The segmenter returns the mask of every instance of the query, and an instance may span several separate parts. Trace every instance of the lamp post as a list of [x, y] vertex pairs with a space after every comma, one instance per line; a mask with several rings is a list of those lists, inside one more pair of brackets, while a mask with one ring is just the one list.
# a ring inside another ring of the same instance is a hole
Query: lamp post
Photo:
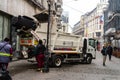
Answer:
[[48, 2], [48, 19], [47, 32], [47, 41], [46, 48], [45, 57], [45, 61], [43, 71], [43, 72], [47, 73], [45, 72], [49, 72], [49, 67], [48, 63], [49, 59], [49, 45], [48, 47], [49, 43], [49, 34], [50, 36], [49, 31], [51, 18], [51, 4], [50, 0], [46, 1]]

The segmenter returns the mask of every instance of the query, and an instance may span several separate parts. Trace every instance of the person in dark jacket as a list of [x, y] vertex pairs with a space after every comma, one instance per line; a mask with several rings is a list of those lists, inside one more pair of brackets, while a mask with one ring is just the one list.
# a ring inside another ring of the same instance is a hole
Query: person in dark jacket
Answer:
[[44, 54], [46, 49], [44, 45], [43, 44], [42, 40], [39, 40], [39, 42], [37, 46], [36, 47], [36, 54], [37, 52], [36, 56], [36, 60], [38, 64], [38, 69], [37, 70], [42, 72], [42, 69], [44, 65], [44, 58], [45, 58]]
[[111, 57], [112, 55], [113, 49], [110, 43], [109, 42], [107, 49], [107, 53], [109, 57], [109, 61], [111, 61]]
[[101, 52], [103, 56], [103, 66], [105, 66], [105, 64], [107, 56], [107, 51], [106, 53], [107, 49], [107, 45], [105, 43], [101, 51]]
[[4, 41], [0, 42], [0, 70], [3, 66], [3, 64], [6, 68], [7, 70], [8, 64], [11, 60], [12, 54], [12, 48], [10, 44], [9, 43], [9, 38], [5, 38]]

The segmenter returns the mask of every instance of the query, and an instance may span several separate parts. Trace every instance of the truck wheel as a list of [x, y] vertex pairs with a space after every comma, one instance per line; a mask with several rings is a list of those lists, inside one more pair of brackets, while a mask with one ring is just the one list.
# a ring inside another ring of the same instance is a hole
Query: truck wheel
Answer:
[[91, 55], [87, 55], [86, 62], [87, 64], [91, 64], [92, 60], [92, 56]]
[[56, 67], [60, 67], [62, 64], [62, 58], [59, 56], [54, 56], [53, 59], [53, 65]]

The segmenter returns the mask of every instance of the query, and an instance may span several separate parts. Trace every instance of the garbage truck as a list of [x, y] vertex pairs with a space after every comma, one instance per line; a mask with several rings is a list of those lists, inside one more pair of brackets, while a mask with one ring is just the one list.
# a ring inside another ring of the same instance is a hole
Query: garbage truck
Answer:
[[[83, 62], [89, 64], [93, 61], [92, 60], [96, 58], [97, 44], [95, 43], [97, 43], [95, 39], [86, 37], [78, 36], [80, 35], [75, 35], [70, 33], [66, 33], [58, 31], [56, 33], [52, 33], [50, 37], [48, 48], [49, 56], [49, 61], [50, 65], [57, 66], [55, 67], [60, 67], [63, 63], [68, 62]], [[46, 42], [46, 37], [47, 33], [41, 33], [43, 32], [36, 33], [36, 32], [32, 30], [31, 33], [32, 35], [33, 33], [34, 37], [33, 41], [34, 40], [36, 39], [37, 40], [41, 39], [42, 40], [45, 42]], [[43, 43], [45, 44], [47, 43]]]
[[[47, 48], [49, 55], [48, 54], [49, 60], [49, 62], [50, 64], [58, 67], [62, 65], [62, 63], [67, 62], [82, 62], [90, 64], [92, 61], [92, 60], [96, 58], [97, 45], [97, 41], [95, 39], [87, 37], [83, 37], [79, 35], [74, 35], [70, 33], [60, 32], [58, 29], [57, 31], [52, 33], [52, 31], [49, 36], [50, 37], [48, 46], [47, 47], [49, 48]], [[24, 30], [24, 32], [27, 31], [27, 36], [25, 36], [26, 34], [21, 33], [19, 37], [20, 41], [20, 46], [21, 46], [20, 48], [23, 54], [24, 58], [29, 58], [28, 53], [30, 53], [26, 51], [26, 48], [29, 48], [37, 45], [37, 41], [40, 39], [44, 41], [44, 45], [46, 45], [45, 41], [46, 42], [48, 40], [47, 37], [48, 34], [42, 30], [37, 32], [36, 29], [37, 26], [34, 25], [37, 23], [33, 23], [33, 20], [23, 16], [24, 17], [13, 18], [13, 25], [18, 27], [15, 28], [19, 29], [20, 28], [17, 26], [21, 26], [20, 29], [20, 30]], [[33, 50], [31, 49], [30, 49], [28, 50]], [[16, 21], [17, 19], [17, 23]], [[29, 24], [30, 23], [32, 24]], [[31, 29], [33, 30], [30, 30]]]

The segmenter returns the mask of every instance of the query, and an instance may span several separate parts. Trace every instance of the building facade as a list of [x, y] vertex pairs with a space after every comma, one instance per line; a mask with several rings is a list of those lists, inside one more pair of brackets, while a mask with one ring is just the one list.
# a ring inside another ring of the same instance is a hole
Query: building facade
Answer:
[[76, 23], [73, 28], [72, 33], [76, 35], [81, 35], [81, 29], [80, 31], [81, 26], [80, 25], [80, 21]]
[[[103, 43], [104, 27], [104, 10], [107, 6], [108, 4], [106, 0], [100, 0], [100, 3], [98, 3], [96, 9], [95, 7], [92, 11], [85, 13], [87, 14], [82, 15], [80, 21], [80, 27], [76, 28], [76, 30], [74, 30], [74, 34], [76, 31], [77, 29], [77, 33], [81, 33], [81, 35], [84, 35], [86, 37], [94, 38], [98, 40], [99, 40], [100, 43]], [[85, 34], [82, 34], [83, 33]]]
[[105, 12], [105, 22], [106, 20], [104, 27], [105, 34], [105, 38], [106, 42], [108, 42], [112, 43], [113, 47], [120, 48], [120, 39], [119, 41], [120, 37], [120, 6], [119, 8], [120, 1], [118, 0], [109, 0], [109, 5], [106, 11]]

